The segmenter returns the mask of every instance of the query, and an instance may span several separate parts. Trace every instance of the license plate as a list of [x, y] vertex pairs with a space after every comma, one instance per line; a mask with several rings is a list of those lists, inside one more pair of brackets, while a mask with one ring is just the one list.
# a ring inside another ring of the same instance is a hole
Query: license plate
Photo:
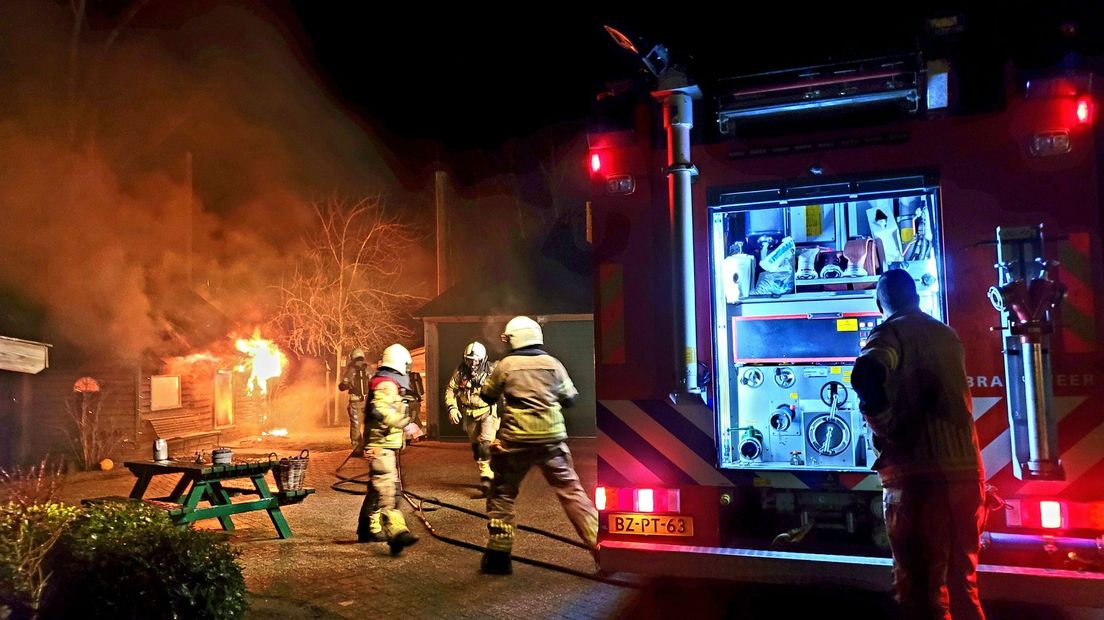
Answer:
[[625, 534], [651, 536], [667, 536], [688, 537], [694, 535], [693, 518], [688, 516], [668, 516], [633, 513], [614, 513], [608, 515], [609, 533], [614, 534]]

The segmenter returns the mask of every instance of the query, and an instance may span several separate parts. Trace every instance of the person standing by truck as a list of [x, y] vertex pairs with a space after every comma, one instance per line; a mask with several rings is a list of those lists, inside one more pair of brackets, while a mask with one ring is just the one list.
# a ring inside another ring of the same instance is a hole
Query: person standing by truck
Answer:
[[920, 310], [916, 284], [909, 273], [900, 269], [884, 272], [877, 284], [877, 304], [886, 320], [872, 331], [854, 367], [851, 382], [860, 399], [860, 410], [873, 432], [877, 458], [874, 465], [883, 486], [884, 513], [894, 561], [893, 573], [896, 596], [908, 618], [985, 619], [978, 594], [976, 573], [981, 529], [985, 520], [985, 482], [967, 382], [963, 346], [954, 330]]

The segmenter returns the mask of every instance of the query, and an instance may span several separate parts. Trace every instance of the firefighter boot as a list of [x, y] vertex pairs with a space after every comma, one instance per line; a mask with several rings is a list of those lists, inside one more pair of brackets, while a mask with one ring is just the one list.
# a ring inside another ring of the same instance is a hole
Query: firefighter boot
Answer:
[[396, 509], [386, 511], [386, 527], [385, 531], [392, 556], [397, 556], [401, 554], [404, 548], [408, 547], [416, 543], [420, 539], [409, 532], [406, 526], [405, 521], [400, 511]]
[[483, 574], [498, 575], [512, 575], [512, 562], [510, 552], [492, 550], [488, 549], [483, 556], [480, 569]]
[[370, 515], [369, 520], [369, 531], [367, 535], [363, 535], [358, 536], [358, 543], [379, 542], [384, 542], [388, 540], [382, 528], [381, 517], [381, 512], [377, 510]]
[[388, 542], [390, 549], [391, 556], [397, 556], [401, 554], [404, 548], [411, 546], [418, 542], [419, 538], [408, 531], [403, 531]]
[[494, 477], [494, 473], [491, 469], [489, 460], [478, 460], [477, 462], [480, 474], [480, 493], [479, 497], [486, 498], [490, 496], [491, 484]]

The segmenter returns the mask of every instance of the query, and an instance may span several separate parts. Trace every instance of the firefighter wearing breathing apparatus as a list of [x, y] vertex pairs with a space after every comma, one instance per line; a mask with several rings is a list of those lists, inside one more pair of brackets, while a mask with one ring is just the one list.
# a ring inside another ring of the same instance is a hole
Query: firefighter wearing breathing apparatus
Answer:
[[407, 349], [399, 344], [392, 344], [384, 350], [378, 369], [369, 382], [368, 402], [365, 412], [365, 455], [368, 460], [370, 479], [367, 493], [360, 511], [357, 534], [359, 542], [387, 541], [393, 555], [398, 555], [404, 548], [417, 542], [418, 538], [409, 532], [402, 514], [398, 508], [398, 476], [396, 452], [404, 446], [404, 429], [415, 417], [418, 404], [415, 392], [411, 389], [410, 370], [412, 359]]
[[350, 424], [350, 446], [355, 449], [362, 439], [363, 435], [363, 424], [362, 415], [365, 409], [365, 396], [368, 392], [369, 370], [363, 349], [356, 347], [352, 352], [342, 380], [338, 386], [340, 390], [349, 392], [349, 397], [347, 410]]
[[482, 494], [488, 496], [494, 475], [490, 465], [490, 447], [495, 438], [500, 422], [493, 402], [488, 403], [481, 398], [480, 393], [483, 385], [495, 366], [489, 362], [485, 346], [478, 342], [472, 342], [465, 348], [463, 361], [453, 373], [445, 391], [445, 404], [452, 424], [462, 424], [471, 444], [474, 459], [478, 465]]
[[542, 350], [543, 334], [540, 325], [529, 317], [518, 316], [508, 322], [502, 335], [511, 352], [499, 362], [483, 385], [481, 395], [484, 402], [496, 402], [500, 397], [504, 399], [499, 433], [491, 448], [491, 467], [494, 473], [487, 509], [489, 538], [480, 569], [487, 574], [510, 574], [515, 522], [514, 505], [523, 479], [533, 466], [537, 466], [558, 495], [560, 502], [580, 538], [594, 551], [597, 544], [598, 514], [575, 472], [571, 454], [565, 442], [567, 435], [562, 409], [573, 405], [579, 394], [561, 362]]

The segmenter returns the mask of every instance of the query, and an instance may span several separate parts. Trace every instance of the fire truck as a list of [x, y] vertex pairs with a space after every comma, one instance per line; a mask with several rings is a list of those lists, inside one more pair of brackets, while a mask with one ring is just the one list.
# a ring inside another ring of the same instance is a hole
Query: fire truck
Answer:
[[769, 582], [822, 582], [882, 590], [889, 588], [891, 563], [871, 436], [849, 380], [855, 357], [880, 318], [874, 299], [877, 277], [889, 268], [905, 268], [916, 281], [924, 311], [954, 327], [965, 346], [973, 409], [986, 476], [994, 492], [982, 542], [980, 582], [983, 598], [1104, 605], [1104, 386], [1100, 306], [1094, 293], [1103, 289], [1100, 123], [1092, 74], [1056, 71], [1027, 76], [1008, 70], [1005, 104], [983, 113], [957, 113], [955, 62], [919, 51], [697, 83], [671, 63], [662, 45], [640, 53], [632, 41], [610, 30], [623, 47], [637, 53], [656, 80], [644, 93], [613, 89], [598, 99], [602, 112], [588, 131], [595, 293], [600, 561], [603, 570]]

